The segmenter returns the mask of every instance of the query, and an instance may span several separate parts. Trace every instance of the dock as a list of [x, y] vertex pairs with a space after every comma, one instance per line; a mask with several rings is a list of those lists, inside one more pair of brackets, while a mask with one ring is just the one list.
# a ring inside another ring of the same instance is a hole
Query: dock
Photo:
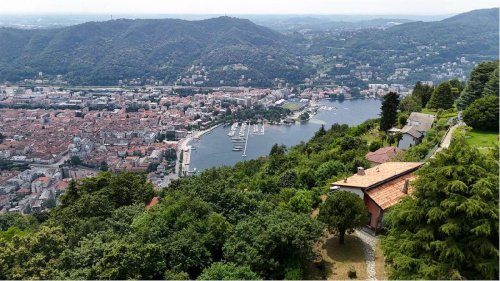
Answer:
[[182, 171], [184, 175], [188, 175], [189, 171], [190, 163], [191, 150], [191, 146], [187, 146], [183, 151], [182, 167]]
[[247, 148], [248, 144], [248, 142], [250, 131], [250, 123], [248, 126], [246, 139], [245, 142], [244, 150], [242, 156], [242, 157], [246, 157], [247, 156], [246, 153]]

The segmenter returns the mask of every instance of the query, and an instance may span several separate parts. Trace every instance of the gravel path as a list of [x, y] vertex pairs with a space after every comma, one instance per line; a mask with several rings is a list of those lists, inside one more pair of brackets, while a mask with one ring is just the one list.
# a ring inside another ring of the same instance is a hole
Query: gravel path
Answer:
[[367, 269], [367, 280], [378, 280], [376, 279], [375, 256], [375, 251], [377, 243], [377, 238], [361, 230], [355, 230], [355, 235], [360, 238], [363, 242], [363, 247], [365, 254], [366, 263]]

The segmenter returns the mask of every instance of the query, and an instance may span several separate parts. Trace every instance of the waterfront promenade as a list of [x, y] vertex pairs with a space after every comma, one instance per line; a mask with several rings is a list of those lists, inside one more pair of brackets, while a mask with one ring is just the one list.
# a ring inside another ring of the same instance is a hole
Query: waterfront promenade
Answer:
[[[185, 138], [179, 140], [177, 152], [177, 158], [180, 159], [176, 162], [175, 173], [177, 175], [179, 175], [180, 169], [182, 166], [182, 174], [186, 176], [189, 172], [191, 157], [191, 146], [188, 144], [194, 139], [199, 139], [205, 134], [210, 132], [220, 126], [222, 124], [218, 124], [205, 130], [199, 131], [195, 131], [191, 133]], [[182, 164], [180, 161], [182, 154]]]

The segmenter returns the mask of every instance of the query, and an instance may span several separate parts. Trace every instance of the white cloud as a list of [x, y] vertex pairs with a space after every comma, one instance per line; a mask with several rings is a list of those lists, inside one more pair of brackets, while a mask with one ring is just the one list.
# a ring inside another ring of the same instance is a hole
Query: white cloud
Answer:
[[85, 13], [118, 14], [122, 13], [133, 14], [140, 14], [144, 13], [151, 14], [430, 14], [442, 14], [457, 13], [481, 8], [498, 7], [498, 0], [421, 0], [417, 1], [399, 0], [283, 0], [14, 0], [0, 0], [0, 13], [36, 14], [49, 13]]

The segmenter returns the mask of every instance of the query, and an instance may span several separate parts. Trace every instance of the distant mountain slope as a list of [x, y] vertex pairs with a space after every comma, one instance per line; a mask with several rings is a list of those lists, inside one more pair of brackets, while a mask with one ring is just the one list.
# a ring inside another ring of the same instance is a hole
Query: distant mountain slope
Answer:
[[404, 36], [408, 41], [412, 41], [418, 44], [439, 44], [448, 47], [440, 52], [443, 57], [453, 56], [465, 54], [498, 55], [499, 45], [499, 8], [476, 10], [435, 22], [421, 22], [409, 23], [395, 26], [386, 30], [383, 35], [387, 35], [389, 39], [396, 40]]
[[416, 22], [399, 25], [386, 30], [386, 35], [399, 36], [403, 35], [415, 40], [424, 41], [438, 40], [439, 41], [447, 41], [473, 38], [477, 38], [478, 35], [486, 34], [490, 36], [498, 36], [499, 14], [499, 8], [489, 9], [476, 10], [458, 15], [440, 21], [432, 22]]
[[[27, 78], [34, 78], [39, 71], [49, 76], [61, 74], [72, 84], [116, 85], [118, 80], [138, 78], [145, 79], [152, 78], [170, 83], [177, 81], [179, 76], [204, 77], [203, 85], [213, 86], [223, 84], [227, 85], [270, 86], [276, 78], [285, 78], [288, 83], [300, 83], [316, 71], [312, 65], [319, 69], [324, 65], [318, 65], [317, 54], [323, 59], [322, 64], [336, 64], [331, 58], [342, 56], [347, 64], [369, 64], [386, 77], [394, 72], [395, 65], [417, 67], [438, 63], [456, 61], [457, 57], [465, 56], [476, 61], [498, 58], [499, 41], [498, 34], [498, 8], [473, 11], [435, 22], [413, 22], [400, 24], [384, 29], [368, 28], [345, 34], [318, 31], [309, 37], [297, 33], [285, 35], [243, 19], [224, 17], [195, 21], [172, 19], [124, 19], [101, 22], [91, 22], [57, 29], [31, 30], [0, 28], [0, 81], [17, 81]], [[370, 28], [373, 24], [394, 25], [386, 20], [375, 20], [365, 21]], [[327, 73], [333, 75], [344, 74], [341, 69]], [[305, 22], [317, 23], [313, 18], [304, 18]]]
[[[116, 20], [104, 22], [91, 22], [59, 29], [43, 30], [23, 30], [4, 28], [0, 29], [0, 79], [17, 80], [42, 71], [49, 75], [63, 74], [74, 83], [89, 84], [115, 84], [119, 79], [139, 77], [176, 78], [191, 64], [208, 60], [214, 69], [227, 63], [235, 63], [246, 60], [250, 71], [255, 72], [260, 77], [269, 77], [274, 78], [273, 73], [289, 72], [301, 63], [286, 51], [290, 47], [287, 38], [281, 34], [264, 27], [258, 26], [247, 20], [225, 17], [220, 17], [201, 21], [190, 21], [170, 19], [152, 20]], [[269, 56], [276, 61], [271, 68], [258, 67], [266, 64]], [[215, 59], [214, 54], [222, 54], [221, 59]], [[227, 53], [229, 47], [233, 52]]]
[[[460, 55], [471, 54], [482, 56], [498, 56], [499, 45], [498, 22], [499, 8], [476, 10], [451, 17], [440, 21], [428, 22], [414, 22], [401, 24], [382, 30], [365, 30], [342, 42], [338, 42], [335, 38], [320, 40], [311, 48], [316, 52], [322, 52], [321, 47], [326, 48], [340, 44], [347, 50], [345, 54], [366, 59], [366, 52], [370, 52], [370, 56], [384, 58], [379, 52], [391, 50], [395, 52], [400, 51], [414, 52], [418, 46], [445, 46], [439, 49], [439, 56], [435, 60], [445, 61]], [[387, 62], [383, 59], [381, 63]]]

